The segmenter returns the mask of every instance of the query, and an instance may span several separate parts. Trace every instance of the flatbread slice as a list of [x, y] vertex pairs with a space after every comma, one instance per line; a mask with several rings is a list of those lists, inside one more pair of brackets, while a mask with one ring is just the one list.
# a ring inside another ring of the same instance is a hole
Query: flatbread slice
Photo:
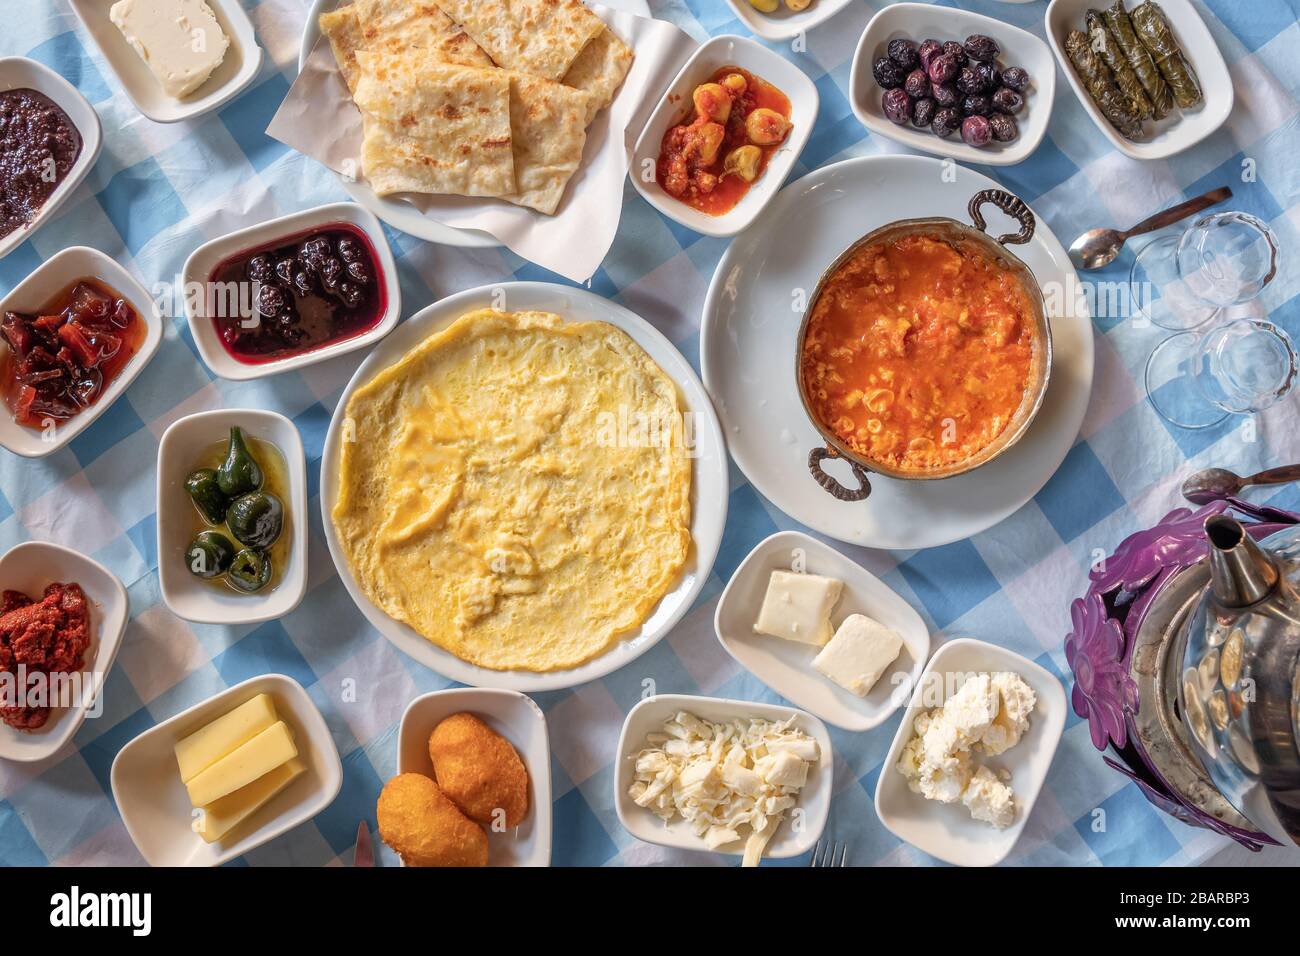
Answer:
[[582, 90], [592, 95], [590, 110], [586, 120], [588, 126], [599, 111], [610, 104], [630, 69], [634, 53], [612, 30], [607, 27], [584, 47], [565, 75], [562, 81], [565, 85]]
[[353, 98], [366, 119], [361, 162], [367, 180], [378, 196], [398, 192], [412, 192], [495, 197], [516, 192], [512, 147], [510, 77], [505, 71], [478, 69], [443, 63], [432, 50], [412, 49], [399, 54], [358, 51], [356, 58], [361, 75]]
[[584, 47], [604, 29], [604, 22], [577, 0], [433, 0], [447, 15], [464, 29], [498, 66], [556, 81], [561, 80]]
[[327, 36], [350, 92], [355, 92], [359, 73], [355, 58], [356, 52], [363, 49], [378, 52], [399, 53], [412, 48], [428, 49], [444, 62], [491, 69], [493, 63], [486, 53], [433, 3], [410, 0], [355, 0], [349, 4], [321, 16], [318, 21], [322, 32]]
[[568, 182], [580, 164], [586, 137], [586, 121], [593, 99], [592, 95], [555, 82], [512, 71], [510, 76], [510, 112], [516, 191], [501, 198], [549, 215], [554, 213], [562, 198]]

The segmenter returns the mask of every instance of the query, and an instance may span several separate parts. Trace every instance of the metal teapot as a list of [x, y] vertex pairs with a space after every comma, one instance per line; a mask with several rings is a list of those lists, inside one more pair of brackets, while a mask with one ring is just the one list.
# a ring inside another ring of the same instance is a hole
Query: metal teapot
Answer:
[[1179, 712], [1193, 749], [1217, 791], [1250, 823], [1279, 842], [1300, 844], [1300, 526], [1280, 530], [1257, 543], [1235, 518], [1220, 513], [1205, 520], [1210, 583], [1188, 623], [1178, 691]]

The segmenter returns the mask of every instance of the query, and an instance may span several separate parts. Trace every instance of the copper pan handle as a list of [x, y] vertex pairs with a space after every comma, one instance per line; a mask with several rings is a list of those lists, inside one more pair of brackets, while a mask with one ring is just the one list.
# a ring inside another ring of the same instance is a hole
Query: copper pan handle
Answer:
[[855, 478], [859, 483], [860, 487], [856, 489], [849, 489], [822, 469], [821, 464], [826, 458], [839, 458], [837, 454], [828, 448], [818, 447], [809, 451], [808, 466], [811, 474], [821, 487], [838, 500], [849, 502], [864, 500], [871, 494], [871, 486], [865, 471], [853, 461], [848, 462]]
[[1029, 242], [1035, 232], [1035, 217], [1026, 204], [1015, 195], [1000, 189], [986, 189], [974, 194], [968, 206], [968, 213], [974, 226], [982, 232], [987, 232], [987, 224], [981, 209], [983, 204], [990, 203], [996, 206], [1005, 213], [1019, 222], [1021, 227], [1017, 233], [1009, 233], [996, 237], [996, 241], [1004, 246], [1008, 244], [1023, 244]]

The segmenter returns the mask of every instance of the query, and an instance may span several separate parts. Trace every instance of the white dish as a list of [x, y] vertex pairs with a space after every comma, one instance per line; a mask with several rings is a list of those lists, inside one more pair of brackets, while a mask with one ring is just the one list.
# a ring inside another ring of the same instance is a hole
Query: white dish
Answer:
[[129, 613], [128, 595], [121, 581], [103, 565], [77, 552], [59, 545], [40, 541], [28, 541], [15, 546], [0, 557], [0, 582], [5, 590], [18, 590], [39, 602], [49, 584], [56, 582], [80, 584], [89, 603], [92, 640], [86, 651], [80, 685], [71, 684], [77, 700], [75, 706], [54, 707], [44, 727], [23, 732], [0, 722], [0, 759], [24, 762], [40, 761], [52, 756], [77, 732], [90, 710], [98, 706], [104, 681], [113, 664], [127, 625]]
[[[1042, 40], [1025, 31], [997, 19], [949, 7], [922, 3], [899, 3], [882, 8], [867, 25], [852, 60], [849, 88], [853, 111], [862, 124], [872, 132], [921, 151], [977, 164], [1010, 165], [1023, 161], [1033, 153], [1045, 135], [1052, 110], [1055, 85], [1055, 70], [1050, 51]], [[973, 33], [990, 35], [1002, 49], [998, 60], [1004, 64], [1023, 67], [1032, 77], [1024, 108], [1015, 118], [1019, 126], [1019, 136], [1010, 143], [993, 142], [982, 149], [965, 144], [958, 133], [946, 140], [925, 129], [896, 125], [887, 119], [880, 104], [883, 92], [872, 75], [873, 60], [884, 55], [888, 41], [901, 37], [919, 43], [928, 38], [961, 41]]]
[[64, 111], [82, 138], [82, 149], [75, 162], [30, 223], [0, 239], [0, 259], [33, 235], [55, 212], [76, 189], [96, 162], [102, 147], [102, 128], [98, 115], [86, 98], [61, 76], [39, 62], [25, 57], [0, 57], [0, 92], [29, 87], [45, 95]]
[[[706, 392], [689, 364], [666, 338], [640, 316], [586, 290], [539, 282], [513, 282], [481, 287], [452, 295], [420, 311], [377, 346], [359, 367], [339, 399], [325, 440], [321, 463], [321, 505], [324, 530], [330, 553], [345, 587], [369, 622], [403, 652], [436, 672], [464, 684], [532, 692], [572, 687], [604, 676], [635, 659], [664, 637], [689, 609], [706, 582], [720, 546], [726, 516], [729, 484], [725, 447], [718, 421]], [[497, 671], [473, 665], [432, 644], [406, 625], [399, 624], [369, 601], [354, 578], [336, 536], [331, 514], [338, 495], [337, 475], [340, 434], [348, 400], [358, 387], [392, 364], [421, 341], [469, 311], [496, 306], [508, 301], [510, 311], [542, 310], [559, 314], [572, 321], [605, 321], [627, 332], [677, 385], [686, 410], [692, 415], [695, 426], [691, 510], [692, 553], [676, 585], [663, 597], [642, 626], [599, 657], [576, 668], [553, 672]]]
[[[880, 820], [894, 835], [941, 861], [966, 866], [993, 866], [1009, 855], [1022, 833], [1048, 773], [1065, 725], [1067, 697], [1059, 680], [1048, 671], [1024, 657], [995, 645], [971, 639], [955, 639], [938, 648], [918, 683], [880, 772], [875, 797], [875, 809]], [[1007, 770], [1016, 800], [1016, 817], [1011, 826], [1001, 830], [973, 818], [961, 803], [945, 805], [913, 793], [896, 767], [901, 751], [914, 734], [914, 721], [921, 710], [941, 706], [961, 684], [960, 675], [1007, 670], [1019, 674], [1033, 689], [1037, 698], [1028, 730], [1017, 745], [998, 757], [977, 759], [992, 771]]]
[[[370, 210], [387, 224], [405, 233], [430, 242], [466, 248], [484, 248], [498, 247], [503, 244], [490, 234], [477, 230], [459, 229], [426, 217], [415, 206], [398, 198], [376, 196], [367, 184], [354, 178], [334, 174], [341, 186], [353, 200]], [[309, 56], [322, 36], [318, 22], [320, 15], [345, 4], [351, 0], [314, 0], [307, 14], [300, 46], [298, 65], [299, 73], [303, 69]]]
[[635, 755], [645, 747], [646, 734], [660, 732], [665, 721], [682, 710], [714, 723], [753, 718], [781, 721], [796, 716], [795, 727], [818, 741], [819, 761], [809, 771], [807, 785], [799, 792], [796, 810], [802, 811], [799, 826], [794, 825], [795, 818], [790, 811], [763, 853], [763, 859], [786, 859], [809, 851], [821, 835], [828, 818], [832, 793], [834, 755], [829, 731], [817, 717], [792, 707], [708, 697], [670, 694], [643, 698], [628, 714], [621, 731], [614, 774], [614, 802], [619, 820], [632, 836], [643, 842], [682, 849], [736, 856], [743, 854], [743, 841], [726, 849], [710, 850], [679, 816], [667, 825], [652, 812], [636, 805], [627, 793], [634, 779]]
[[[115, 757], [110, 775], [113, 797], [127, 831], [146, 862], [153, 866], [218, 866], [253, 850], [317, 815], [335, 799], [342, 785], [342, 763], [326, 721], [304, 688], [292, 678], [281, 674], [267, 674], [248, 679], [150, 728], [126, 744]], [[271, 695], [278, 715], [291, 727], [300, 758], [308, 769], [223, 839], [209, 845], [192, 831], [193, 810], [173, 752], [176, 743], [261, 693]]]
[[[715, 632], [724, 649], [755, 676], [792, 703], [845, 730], [866, 731], [884, 722], [907, 700], [929, 657], [931, 637], [923, 620], [911, 606], [870, 572], [829, 546], [799, 531], [781, 531], [760, 542], [737, 568], [715, 608]], [[842, 580], [843, 592], [831, 615], [835, 627], [851, 614], [865, 614], [897, 632], [903, 638], [903, 649], [865, 698], [854, 695], [814, 669], [811, 663], [820, 648], [757, 633], [753, 629], [773, 570], [790, 570], [798, 557], [805, 572]]]
[[258, 74], [263, 53], [256, 43], [252, 22], [238, 0], [206, 0], [230, 43], [223, 61], [201, 86], [185, 98], [178, 99], [167, 94], [142, 58], [128, 42], [109, 16], [113, 0], [70, 0], [71, 5], [131, 101], [146, 118], [161, 123], [170, 123], [194, 118], [222, 106], [244, 90]]
[[[304, 448], [296, 425], [278, 413], [256, 409], [219, 409], [185, 416], [168, 427], [159, 444], [157, 475], [157, 547], [160, 589], [165, 605], [180, 618], [195, 622], [231, 625], [255, 623], [279, 618], [296, 608], [307, 591], [307, 487]], [[283, 503], [287, 517], [285, 533], [291, 534], [288, 566], [282, 569], [280, 583], [268, 593], [241, 594], [197, 578], [187, 570], [185, 552], [194, 534], [196, 510], [183, 484], [199, 457], [214, 444], [227, 440], [231, 426], [240, 426], [245, 435], [275, 444], [284, 458], [289, 482], [289, 500]]]
[[[809, 139], [817, 117], [820, 100], [815, 86], [803, 71], [779, 55], [752, 40], [737, 36], [718, 36], [707, 41], [690, 57], [663, 94], [637, 141], [629, 174], [636, 189], [654, 208], [671, 219], [702, 234], [715, 237], [733, 236], [745, 229], [777, 194]], [[793, 126], [784, 144], [773, 154], [765, 171], [733, 209], [717, 217], [702, 213], [665, 192], [653, 176], [664, 134], [673, 126], [693, 116], [692, 91], [723, 66], [737, 66], [777, 87], [790, 100]]]
[[367, 347], [380, 340], [398, 324], [401, 312], [400, 289], [394, 260], [382, 228], [374, 214], [356, 203], [339, 202], [293, 213], [238, 230], [200, 245], [187, 259], [182, 274], [185, 289], [205, 289], [214, 268], [229, 257], [271, 244], [275, 245], [318, 229], [341, 223], [351, 224], [367, 236], [375, 253], [386, 296], [386, 308], [378, 323], [366, 333], [313, 350], [268, 362], [250, 363], [237, 360], [222, 344], [213, 322], [207, 315], [207, 295], [184, 295], [185, 310], [190, 330], [201, 358], [216, 375], [230, 380], [249, 380], [310, 366]]
[[[1222, 54], [1201, 17], [1189, 0], [1160, 0], [1176, 38], [1200, 83], [1204, 99], [1196, 108], [1185, 111], [1175, 106], [1169, 115], [1157, 122], [1148, 120], [1143, 124], [1150, 137], [1142, 142], [1133, 142], [1124, 137], [1107, 121], [1082, 85], [1064, 50], [1064, 38], [1070, 30], [1077, 29], [1085, 32], [1084, 15], [1089, 8], [1103, 6], [1094, 0], [1051, 0], [1045, 15], [1046, 34], [1067, 81], [1090, 118], [1117, 150], [1132, 158], [1143, 160], [1163, 159], [1184, 151], [1209, 136], [1222, 125], [1232, 111], [1234, 100], [1233, 81]], [[1136, 3], [1126, 0], [1126, 8], [1131, 11]]]
[[[967, 538], [997, 524], [1031, 499], [1057, 469], [1074, 442], [1087, 407], [1093, 372], [1093, 331], [1086, 305], [1052, 317], [1053, 367], [1045, 401], [1026, 437], [994, 462], [964, 475], [937, 481], [898, 481], [872, 475], [873, 494], [863, 503], [844, 503], [825, 493], [808, 474], [808, 450], [823, 444], [800, 402], [795, 375], [795, 350], [801, 312], [792, 311], [792, 290], [812, 291], [825, 268], [856, 239], [884, 223], [919, 216], [945, 216], [967, 222], [967, 202], [976, 191], [999, 185], [979, 173], [933, 159], [901, 155], [852, 159], [819, 169], [783, 190], [756, 226], [735, 240], [720, 261], [706, 297], [701, 328], [701, 373], [724, 425], [731, 455], [756, 489], [792, 518], [832, 538], [869, 547], [910, 550], [936, 546]], [[1042, 284], [1062, 291], [1078, 288], [1078, 279], [1064, 250], [1039, 216], [1032, 241], [1012, 248]], [[989, 228], [996, 235], [1009, 220], [992, 210]], [[829, 464], [828, 469], [848, 481], [843, 462]], [[945, 168], [956, 180], [945, 182]], [[1080, 297], [1060, 296], [1072, 304]]]
[[804, 33], [825, 22], [849, 5], [852, 0], [814, 0], [808, 8], [799, 12], [791, 11], [783, 2], [775, 13], [765, 14], [755, 9], [748, 0], [727, 0], [737, 18], [754, 34], [767, 40], [774, 41], [789, 39]]
[[[160, 345], [163, 333], [162, 319], [151, 296], [130, 273], [107, 255], [89, 247], [72, 246], [46, 260], [0, 301], [0, 315], [7, 310], [36, 315], [78, 280], [88, 278], [97, 279], [110, 287], [132, 307], [146, 326], [145, 336], [137, 352], [103, 391], [96, 402], [67, 421], [38, 431], [16, 423], [7, 408], [0, 408], [0, 445], [23, 457], [40, 458], [58, 451], [89, 426], [113, 404], [150, 361]], [[8, 351], [8, 345], [0, 338], [0, 351]]]
[[413, 700], [404, 713], [399, 733], [398, 773], [418, 773], [431, 778], [435, 775], [428, 749], [429, 737], [436, 725], [448, 716], [463, 711], [473, 713], [508, 740], [519, 754], [528, 773], [530, 786], [528, 814], [520, 826], [510, 833], [489, 833], [489, 866], [549, 866], [552, 846], [552, 812], [549, 740], [545, 716], [539, 706], [530, 698], [515, 691], [471, 688], [458, 688], [427, 693]]

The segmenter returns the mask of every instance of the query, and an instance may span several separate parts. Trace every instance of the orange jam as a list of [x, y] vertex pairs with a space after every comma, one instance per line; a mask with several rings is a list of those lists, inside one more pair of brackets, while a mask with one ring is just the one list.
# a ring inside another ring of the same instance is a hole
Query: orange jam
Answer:
[[924, 472], [961, 464], [992, 444], [1012, 422], [1024, 399], [1035, 365], [1035, 315], [1030, 295], [1017, 275], [971, 244], [955, 244], [922, 234], [882, 240], [860, 248], [829, 277], [812, 309], [804, 340], [800, 372], [814, 416], [856, 455], [898, 471]]

